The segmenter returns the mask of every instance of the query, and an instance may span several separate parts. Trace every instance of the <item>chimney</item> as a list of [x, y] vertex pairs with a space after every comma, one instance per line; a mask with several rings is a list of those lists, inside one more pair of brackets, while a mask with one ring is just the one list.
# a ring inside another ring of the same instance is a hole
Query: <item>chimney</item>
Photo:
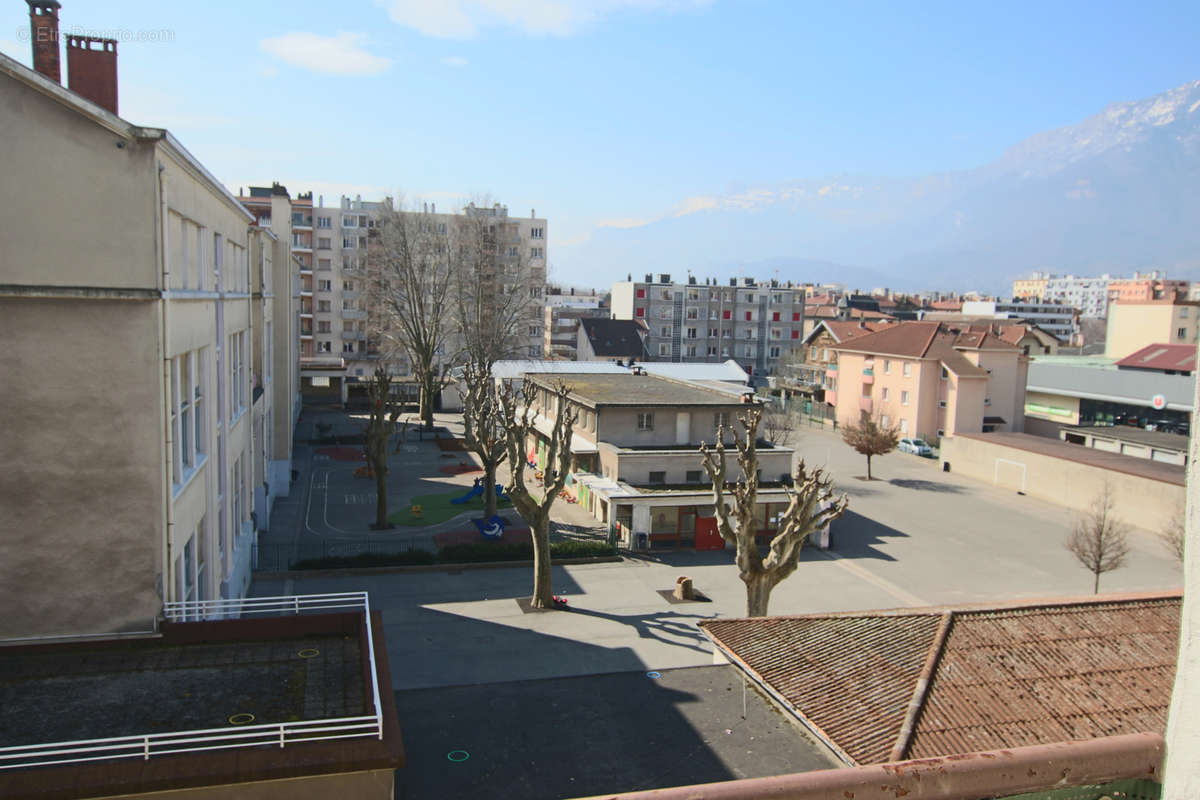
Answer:
[[33, 64], [34, 70], [57, 83], [61, 83], [60, 52], [59, 38], [58, 11], [61, 5], [57, 0], [27, 0], [29, 7]]
[[68, 75], [70, 89], [114, 114], [118, 115], [117, 69], [117, 40], [86, 36], [67, 35]]

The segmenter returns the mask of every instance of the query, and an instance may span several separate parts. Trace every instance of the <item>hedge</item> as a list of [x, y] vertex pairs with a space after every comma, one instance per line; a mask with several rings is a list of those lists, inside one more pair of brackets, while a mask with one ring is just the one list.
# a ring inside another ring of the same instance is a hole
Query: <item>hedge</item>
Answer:
[[[428, 550], [420, 549], [389, 553], [364, 553], [352, 556], [335, 556], [305, 559], [297, 562], [290, 567], [296, 570], [373, 567], [514, 561], [531, 560], [533, 556], [532, 543], [528, 542], [510, 544], [480, 542], [447, 546], [440, 549], [436, 555]], [[552, 558], [578, 558], [616, 555], [616, 547], [604, 542], [563, 541], [550, 543]]]

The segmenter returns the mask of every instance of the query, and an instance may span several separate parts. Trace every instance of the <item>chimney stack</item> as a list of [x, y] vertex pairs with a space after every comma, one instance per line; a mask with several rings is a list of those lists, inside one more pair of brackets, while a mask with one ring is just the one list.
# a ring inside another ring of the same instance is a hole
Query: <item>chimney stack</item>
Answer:
[[27, 0], [29, 7], [33, 64], [35, 70], [56, 83], [61, 83], [58, 11], [61, 5], [57, 0]]
[[117, 40], [86, 36], [67, 35], [68, 75], [70, 89], [114, 114], [118, 115], [117, 88]]

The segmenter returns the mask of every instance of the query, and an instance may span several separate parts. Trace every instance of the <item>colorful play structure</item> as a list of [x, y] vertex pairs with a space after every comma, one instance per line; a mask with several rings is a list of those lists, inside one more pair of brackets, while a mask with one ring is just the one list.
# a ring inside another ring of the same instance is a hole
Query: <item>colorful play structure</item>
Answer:
[[472, 520], [474, 524], [479, 530], [483, 537], [487, 539], [498, 540], [502, 537], [506, 523], [505, 519], [498, 515], [494, 515], [486, 519], [478, 519]]
[[[465, 495], [451, 500], [452, 504], [459, 505], [463, 504], [476, 497], [482, 496], [484, 489], [482, 478], [476, 478], [472, 488]], [[505, 497], [504, 489], [502, 485], [496, 484], [496, 496], [498, 500]]]

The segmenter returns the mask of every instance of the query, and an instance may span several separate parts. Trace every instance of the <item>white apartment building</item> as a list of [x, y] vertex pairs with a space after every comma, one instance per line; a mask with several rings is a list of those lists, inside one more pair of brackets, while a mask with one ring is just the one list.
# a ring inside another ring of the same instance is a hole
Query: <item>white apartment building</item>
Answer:
[[[271, 306], [287, 254], [253, 226], [254, 218], [167, 130], [136, 126], [49, 78], [0, 54], [0, 106], [21, 111], [6, 116], [5, 176], [21, 192], [5, 194], [5, 217], [26, 219], [22, 225], [0, 227], [4, 268], [0, 310], [12, 333], [4, 353], [0, 409], [10, 424], [0, 427], [0, 451], [14, 456], [0, 478], [0, 499], [6, 511], [0, 530], [0, 637], [61, 635], [153, 630], [164, 601], [243, 596], [247, 590], [255, 532], [255, 481], [269, 481], [265, 456], [287, 464], [290, 440], [274, 436], [269, 449], [256, 445], [254, 420], [290, 419], [289, 391], [274, 392], [296, 350], [276, 348], [273, 327], [287, 313]], [[24, 216], [26, 202], [56, 213]], [[272, 329], [255, 331], [256, 320]]]
[[1107, 317], [1109, 296], [1109, 284], [1116, 279], [1106, 273], [1098, 277], [1054, 276], [1047, 278], [1042, 300], [1075, 308], [1081, 317], [1102, 319]]
[[729, 279], [728, 285], [721, 285], [713, 278], [702, 282], [691, 276], [686, 283], [672, 282], [669, 274], [647, 274], [644, 281], [614, 282], [612, 289], [612, 318], [641, 320], [649, 327], [646, 345], [651, 360], [678, 362], [720, 363], [732, 358], [754, 378], [775, 374], [781, 359], [786, 359], [793, 347], [799, 347], [803, 334], [806, 288], [774, 281], [760, 282], [752, 278]]
[[1073, 306], [1029, 301], [972, 300], [962, 303], [961, 313], [962, 317], [976, 317], [1000, 319], [1021, 319], [1035, 324], [1064, 341], [1070, 341], [1072, 334], [1077, 330], [1077, 321]]
[[546, 358], [560, 360], [575, 360], [577, 356], [577, 337], [581, 320], [587, 318], [607, 318], [611, 314], [604, 297], [591, 290], [577, 290], [573, 288], [547, 287], [544, 299], [544, 334], [542, 355]]

